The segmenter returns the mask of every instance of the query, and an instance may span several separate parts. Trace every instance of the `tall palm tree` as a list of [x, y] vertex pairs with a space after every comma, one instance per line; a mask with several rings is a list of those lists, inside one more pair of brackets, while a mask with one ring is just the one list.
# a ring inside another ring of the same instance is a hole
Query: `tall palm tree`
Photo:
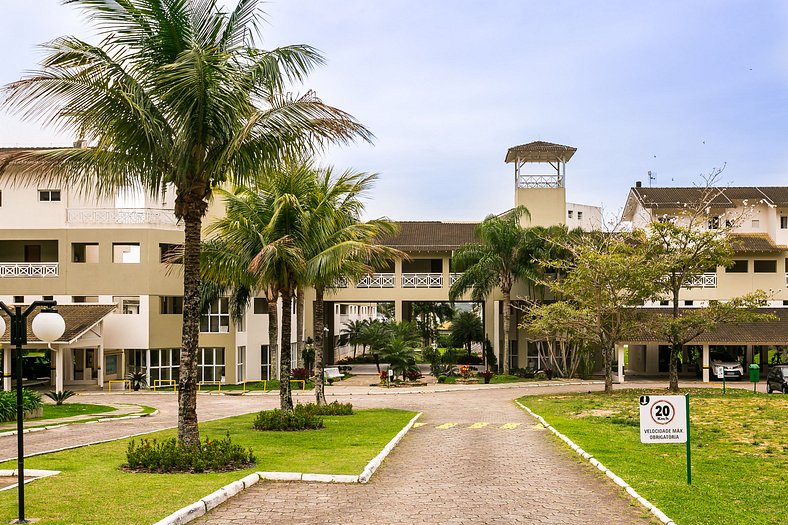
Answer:
[[465, 311], [457, 314], [453, 316], [451, 327], [451, 337], [453, 344], [457, 344], [465, 347], [468, 353], [469, 360], [472, 354], [472, 343], [475, 342], [483, 343], [484, 339], [484, 331], [481, 319], [475, 312]]
[[363, 338], [362, 334], [364, 325], [369, 321], [366, 319], [358, 319], [346, 322], [342, 328], [340, 334], [340, 344], [345, 345], [353, 345], [353, 358], [356, 358], [357, 346], [362, 344]]
[[517, 279], [531, 276], [535, 266], [527, 240], [527, 229], [520, 225], [521, 217], [530, 215], [526, 207], [520, 206], [503, 216], [490, 215], [476, 227], [477, 242], [461, 246], [454, 254], [453, 261], [458, 271], [463, 272], [451, 287], [449, 293], [450, 300], [455, 301], [470, 290], [472, 301], [484, 301], [494, 288], [499, 288], [503, 297], [503, 342], [502, 367], [504, 375], [509, 373], [509, 348], [511, 311], [511, 289]]
[[278, 161], [285, 152], [309, 152], [328, 143], [372, 138], [369, 132], [346, 113], [322, 103], [312, 92], [297, 96], [286, 92], [291, 83], [300, 83], [312, 69], [324, 60], [310, 45], [287, 46], [268, 51], [257, 48], [254, 41], [261, 18], [257, 0], [238, 0], [234, 9], [225, 12], [215, 0], [65, 0], [83, 10], [103, 38], [97, 46], [68, 35], [43, 45], [45, 54], [40, 70], [3, 88], [4, 106], [21, 114], [23, 119], [40, 121], [86, 139], [93, 147], [21, 152], [6, 160], [0, 170], [36, 176], [38, 180], [58, 180], [99, 196], [114, 195], [119, 188], [140, 187], [155, 197], [168, 186], [175, 187], [175, 215], [184, 223], [184, 309], [178, 395], [179, 408], [178, 441], [188, 445], [199, 445], [196, 408], [200, 241], [202, 224], [214, 188], [228, 181], [243, 183], [255, 178], [260, 167]]

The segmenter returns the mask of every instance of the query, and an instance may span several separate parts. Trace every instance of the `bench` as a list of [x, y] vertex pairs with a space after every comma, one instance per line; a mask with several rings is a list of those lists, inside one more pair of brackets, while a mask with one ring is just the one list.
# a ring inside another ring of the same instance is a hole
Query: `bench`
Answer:
[[338, 367], [324, 368], [324, 379], [342, 379], [344, 375], [340, 372]]

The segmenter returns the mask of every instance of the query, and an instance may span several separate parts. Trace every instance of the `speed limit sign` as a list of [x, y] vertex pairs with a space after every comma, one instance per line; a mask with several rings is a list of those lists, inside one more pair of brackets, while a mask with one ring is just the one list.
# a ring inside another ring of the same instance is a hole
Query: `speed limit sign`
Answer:
[[684, 396], [655, 396], [645, 395], [640, 397], [640, 426], [642, 443], [685, 443], [687, 439], [686, 401]]

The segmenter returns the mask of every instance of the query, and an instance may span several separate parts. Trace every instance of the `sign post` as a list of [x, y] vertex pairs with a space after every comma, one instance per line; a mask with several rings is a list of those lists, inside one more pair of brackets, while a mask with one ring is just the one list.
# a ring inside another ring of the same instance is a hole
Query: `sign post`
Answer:
[[689, 417], [689, 394], [682, 396], [640, 396], [640, 426], [641, 442], [646, 444], [661, 443], [686, 443], [687, 473], [687, 482], [691, 484], [690, 430]]

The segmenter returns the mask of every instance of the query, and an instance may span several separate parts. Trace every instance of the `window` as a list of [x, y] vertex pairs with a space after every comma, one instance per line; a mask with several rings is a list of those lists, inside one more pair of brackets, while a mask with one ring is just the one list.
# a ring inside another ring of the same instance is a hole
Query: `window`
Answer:
[[118, 313], [128, 315], [138, 315], [140, 312], [140, 300], [139, 296], [113, 296], [113, 301], [118, 304], [116, 311]]
[[726, 273], [746, 273], [749, 271], [748, 266], [748, 260], [734, 260], [732, 266], [726, 268]]
[[659, 223], [669, 223], [672, 221], [672, 217], [666, 216], [662, 215], [664, 216], [657, 217], [659, 218], [657, 219]]
[[99, 298], [97, 297], [99, 296], [72, 296], [72, 302], [75, 303], [98, 303]]
[[159, 243], [160, 253], [160, 262], [163, 263], [182, 264], [182, 244], [177, 244]]
[[2, 191], [0, 191], [0, 207], [2, 207]]
[[221, 298], [211, 302], [201, 316], [200, 323], [200, 332], [223, 333], [229, 331], [229, 319], [228, 298]]
[[659, 304], [661, 305], [659, 306], [669, 306], [669, 301], [667, 300], [660, 300]]
[[754, 260], [754, 273], [776, 273], [777, 260]]
[[[515, 369], [519, 367], [519, 358], [518, 349], [519, 351], [518, 342], [514, 340], [510, 342], [509, 365], [510, 369]], [[580, 212], [577, 213], [580, 215]], [[578, 219], [580, 218], [578, 215]]]
[[245, 319], [245, 313], [241, 315], [240, 319], [236, 320], [235, 323], [235, 327], [237, 332], [241, 333], [246, 332]]
[[272, 365], [271, 354], [269, 345], [261, 345], [261, 379], [266, 380], [270, 380], [271, 378]]
[[694, 301], [692, 300], [685, 300], [684, 303], [685, 306], [692, 306], [694, 305]]
[[583, 212], [581, 211], [577, 211], [577, 218], [578, 220], [582, 220], [583, 216]]
[[25, 301], [25, 297], [23, 296], [13, 296], [13, 302], [17, 304], [23, 304]]
[[52, 190], [46, 189], [48, 190], [38, 190], [39, 196], [39, 202], [57, 202], [61, 201], [61, 190]]
[[568, 210], [568, 218], [573, 218], [573, 210]]
[[253, 310], [254, 314], [260, 315], [264, 315], [268, 314], [268, 303], [266, 298], [254, 298], [253, 305]]
[[[126, 358], [128, 372], [141, 371], [145, 371], [147, 364], [147, 350], [141, 349], [128, 349], [126, 352], [127, 360]], [[151, 386], [153, 385], [153, 380], [149, 378]]]
[[783, 300], [783, 306], [788, 306], [788, 300]]
[[150, 386], [154, 386], [156, 380], [173, 380], [177, 381], [179, 377], [179, 367], [180, 349], [176, 348], [168, 348], [164, 349], [150, 349], [150, 367], [148, 368], [149, 376]]
[[53, 300], [53, 296], [51, 295], [44, 295], [43, 297], [42, 295], [42, 300]]
[[709, 219], [708, 224], [708, 229], [711, 230], [715, 230], [720, 228], [720, 217], [718, 216], [714, 216]]
[[160, 296], [160, 314], [183, 314], [183, 296]]
[[140, 263], [140, 247], [139, 243], [113, 243], [113, 262], [121, 264], [133, 264]]
[[72, 262], [77, 263], [99, 263], [99, 247], [98, 243], [72, 243]]
[[241, 382], [246, 380], [245, 365], [246, 350], [246, 346], [238, 346], [236, 356], [236, 382]]
[[758, 228], [760, 227], [760, 223], [759, 219], [753, 219], [751, 222], [751, 227], [754, 228]]
[[224, 348], [198, 348], [198, 381], [222, 381], [224, 377]]
[[781, 216], [780, 219], [780, 228], [783, 229], [788, 229], [788, 216]]

